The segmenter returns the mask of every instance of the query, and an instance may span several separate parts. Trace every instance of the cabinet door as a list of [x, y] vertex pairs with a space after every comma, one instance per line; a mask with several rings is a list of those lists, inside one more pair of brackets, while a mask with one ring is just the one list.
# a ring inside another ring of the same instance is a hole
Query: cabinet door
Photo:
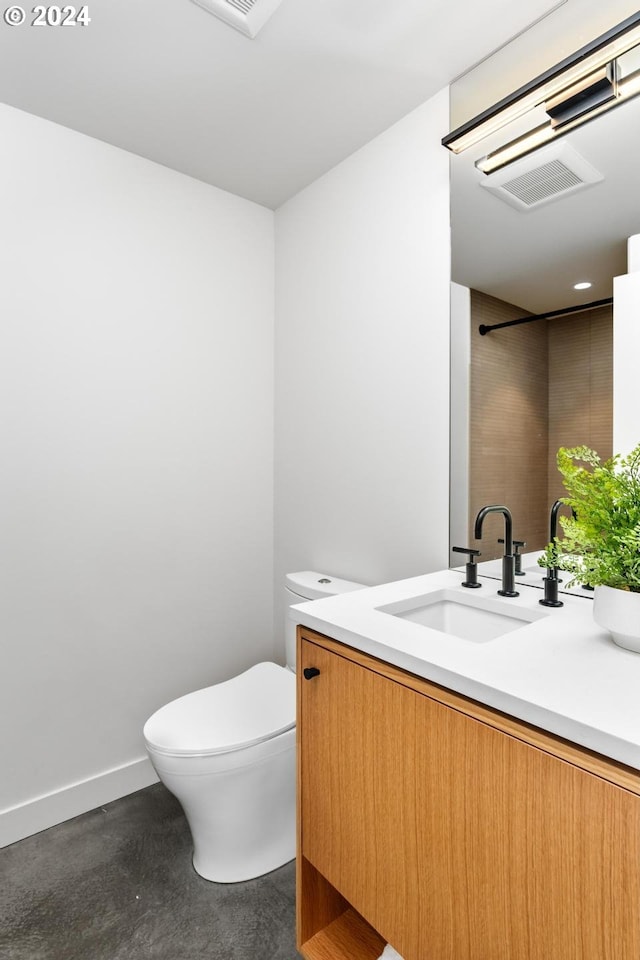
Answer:
[[301, 853], [406, 960], [638, 960], [640, 956], [640, 797], [315, 644], [303, 640], [301, 668], [314, 666], [321, 672], [310, 681], [301, 680], [300, 729]]

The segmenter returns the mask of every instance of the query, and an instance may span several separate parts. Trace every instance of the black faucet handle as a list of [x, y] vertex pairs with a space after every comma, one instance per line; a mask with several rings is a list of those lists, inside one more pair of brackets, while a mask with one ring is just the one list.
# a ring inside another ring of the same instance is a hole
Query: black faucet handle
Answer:
[[[515, 560], [514, 574], [517, 576], [523, 576], [526, 574], [522, 569], [522, 562], [521, 549], [527, 546], [526, 541], [514, 540], [512, 541]], [[497, 543], [504, 544], [505, 542], [504, 538], [499, 538]]]
[[478, 588], [483, 585], [478, 582], [477, 575], [477, 563], [475, 558], [482, 554], [478, 549], [452, 546], [452, 552], [466, 554], [469, 558], [466, 564], [466, 578], [462, 583], [462, 587], [473, 588]]
[[452, 548], [452, 552], [467, 554], [470, 558], [480, 556], [482, 551], [473, 548], [453, 546]]
[[[527, 544], [526, 541], [515, 540], [512, 541], [514, 549], [514, 555], [517, 555], [520, 549], [526, 547]], [[499, 538], [497, 542], [504, 545], [505, 541], [504, 538]]]

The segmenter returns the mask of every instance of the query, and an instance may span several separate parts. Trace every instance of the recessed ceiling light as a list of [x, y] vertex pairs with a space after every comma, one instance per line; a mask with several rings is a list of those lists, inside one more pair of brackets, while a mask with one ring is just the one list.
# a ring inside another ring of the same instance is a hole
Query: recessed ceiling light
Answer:
[[574, 285], [574, 289], [577, 290], [584, 290], [589, 289], [592, 285], [592, 283], [587, 281], [583, 281], [585, 282], [579, 282], [575, 284]]

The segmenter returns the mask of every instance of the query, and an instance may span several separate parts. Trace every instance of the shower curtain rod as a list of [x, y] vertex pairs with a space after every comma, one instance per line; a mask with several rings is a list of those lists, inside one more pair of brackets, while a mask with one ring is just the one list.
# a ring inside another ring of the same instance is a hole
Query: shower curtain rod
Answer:
[[498, 329], [566, 315], [576, 312], [580, 312], [590, 310], [603, 306], [613, 304], [613, 297], [610, 297], [588, 303], [564, 308], [536, 315], [525, 317], [491, 325], [480, 324], [478, 329], [481, 336], [483, 336], [494, 330]]

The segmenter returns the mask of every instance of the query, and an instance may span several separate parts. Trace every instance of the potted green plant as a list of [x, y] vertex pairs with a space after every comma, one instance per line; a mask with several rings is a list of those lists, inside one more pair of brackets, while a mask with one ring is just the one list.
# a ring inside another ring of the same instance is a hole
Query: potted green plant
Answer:
[[571, 583], [578, 582], [594, 586], [594, 618], [598, 624], [609, 631], [616, 642], [625, 648], [640, 652], [640, 443], [627, 457], [617, 455], [603, 462], [596, 452], [585, 446], [558, 449], [557, 462], [568, 495], [562, 501], [572, 508], [573, 517], [561, 517], [560, 522], [564, 536], [549, 544], [539, 561], [541, 566], [558, 567], [572, 575]]

